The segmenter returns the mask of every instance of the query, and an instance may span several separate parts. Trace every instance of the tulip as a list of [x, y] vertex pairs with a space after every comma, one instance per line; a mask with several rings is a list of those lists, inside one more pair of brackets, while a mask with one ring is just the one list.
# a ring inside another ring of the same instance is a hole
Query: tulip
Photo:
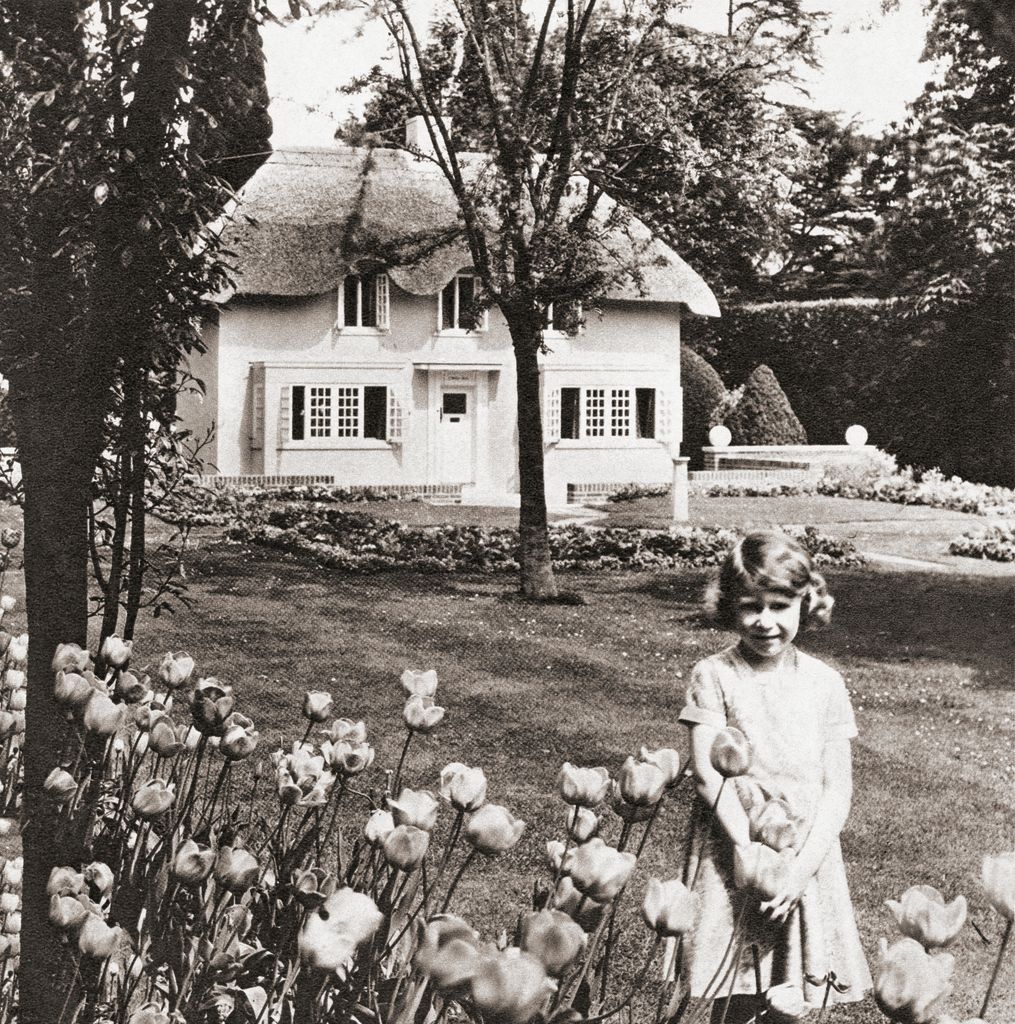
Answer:
[[413, 732], [425, 735], [433, 731], [445, 716], [445, 709], [434, 704], [433, 699], [413, 694], [406, 702], [403, 712], [403, 718], [408, 729]]
[[564, 869], [569, 875], [578, 891], [598, 902], [607, 902], [615, 898], [628, 880], [636, 865], [636, 858], [633, 854], [619, 851], [607, 845], [602, 839], [596, 837], [569, 852], [564, 862]]
[[654, 764], [647, 762], [638, 762], [632, 757], [628, 757], [618, 774], [617, 781], [622, 797], [627, 803], [637, 806], [653, 806], [658, 803], [667, 784], [666, 774]]
[[193, 696], [191, 707], [194, 726], [205, 736], [222, 736], [226, 721], [232, 712], [235, 702], [231, 687], [221, 684], [212, 676], [198, 681]]
[[587, 808], [576, 806], [565, 812], [565, 825], [571, 838], [578, 843], [584, 843], [597, 833], [600, 825], [600, 818]]
[[26, 709], [27, 703], [27, 691], [24, 688], [16, 689], [10, 694], [8, 706], [12, 712], [22, 712]]
[[778, 853], [771, 848], [759, 843], [752, 842], [745, 847], [734, 847], [734, 883], [736, 887], [752, 891], [764, 900], [771, 900], [780, 892], [785, 882], [787, 873], [795, 855], [789, 850]]
[[3, 594], [0, 598], [0, 611], [7, 613], [13, 611], [17, 603], [15, 598], [11, 595]]
[[17, 834], [19, 830], [19, 824], [16, 819], [8, 817], [0, 817], [0, 837]]
[[54, 695], [57, 702], [71, 708], [81, 707], [91, 696], [94, 690], [84, 676], [70, 670], [61, 670], [56, 673], [54, 689]]
[[1000, 915], [1010, 921], [1015, 920], [1015, 850], [994, 856], [984, 856], [982, 867], [982, 884], [988, 901]]
[[433, 669], [425, 671], [407, 669], [402, 673], [401, 680], [402, 686], [409, 695], [415, 695], [432, 698], [437, 690], [438, 678], [436, 673]]
[[86, 900], [80, 896], [76, 896], [53, 894], [50, 898], [50, 904], [48, 917], [50, 922], [58, 929], [64, 931], [71, 931], [81, 926], [89, 915], [89, 911]]
[[765, 1020], [774, 1024], [793, 1024], [804, 1017], [812, 1008], [806, 1001], [802, 990], [792, 983], [785, 983], [780, 985], [773, 986], [766, 991], [765, 996], [766, 1005]]
[[43, 789], [59, 805], [63, 806], [72, 802], [77, 792], [78, 785], [72, 775], [62, 768], [54, 768], [47, 777], [44, 783]]
[[321, 751], [329, 767], [339, 774], [347, 777], [358, 774], [366, 769], [373, 763], [375, 756], [375, 749], [365, 742], [353, 745], [346, 741], [333, 742], [326, 740], [321, 744]]
[[149, 692], [147, 676], [143, 681], [129, 671], [121, 671], [117, 677], [114, 688], [115, 694], [124, 702], [130, 704], [140, 703]]
[[26, 683], [26, 675], [25, 671], [19, 669], [9, 668], [3, 672], [2, 689], [10, 691], [14, 691], [25, 687]]
[[586, 768], [579, 768], [565, 761], [558, 776], [558, 787], [561, 797], [566, 803], [591, 808], [602, 802], [606, 795], [609, 784], [609, 774], [604, 767]]
[[296, 898], [303, 907], [310, 910], [317, 910], [336, 890], [337, 886], [335, 878], [322, 868], [316, 867], [311, 867], [296, 872], [293, 883]]
[[7, 914], [17, 911], [21, 908], [21, 898], [19, 894], [15, 892], [4, 892], [0, 894], [0, 912]]
[[92, 693], [84, 706], [83, 723], [86, 729], [99, 735], [109, 736], [116, 734], [122, 723], [126, 709], [124, 704], [116, 704], [105, 694], [96, 690]]
[[724, 778], [730, 778], [740, 776], [746, 773], [751, 765], [752, 753], [747, 737], [736, 727], [727, 727], [718, 732], [713, 742], [710, 753], [710, 761], [713, 768]]
[[519, 842], [527, 822], [515, 818], [503, 805], [485, 804], [467, 818], [464, 831], [464, 837], [478, 852], [488, 855], [495, 855], [511, 849]]
[[426, 855], [430, 839], [429, 832], [408, 824], [402, 824], [397, 826], [383, 839], [383, 852], [389, 864], [405, 872], [411, 872], [421, 864]]
[[619, 783], [614, 779], [610, 784], [608, 797], [612, 810], [624, 821], [630, 824], [645, 821], [652, 817], [655, 809], [651, 806], [645, 806], [627, 803], [623, 798]]
[[443, 992], [454, 989], [471, 980], [475, 972], [479, 957], [478, 934], [462, 919], [453, 915], [446, 914], [437, 916], [426, 923], [413, 959], [413, 965], [424, 974], [437, 989]]
[[366, 743], [367, 733], [365, 724], [362, 720], [354, 722], [350, 719], [342, 718], [334, 721], [323, 734], [333, 743], [345, 742], [351, 746], [357, 746]]
[[376, 809], [371, 814], [364, 828], [364, 835], [368, 843], [374, 846], [380, 846], [395, 827], [393, 817], [390, 812], [382, 809]]
[[216, 855], [214, 850], [206, 846], [201, 846], [192, 839], [187, 839], [179, 848], [172, 863], [171, 872], [172, 876], [180, 885], [188, 888], [200, 886], [210, 876], [216, 861]]
[[498, 1024], [524, 1024], [537, 1014], [546, 1002], [552, 990], [543, 965], [530, 954], [515, 949], [503, 951], [492, 950], [479, 957], [470, 985], [472, 1001], [482, 1015], [483, 1020]]
[[189, 680], [193, 672], [195, 665], [193, 658], [184, 653], [177, 653], [167, 652], [159, 664], [158, 677], [166, 689], [174, 689], [184, 686]]
[[15, 714], [8, 711], [0, 711], [0, 742], [3, 742], [17, 734], [17, 730], [18, 720]]
[[305, 806], [320, 806], [327, 802], [328, 795], [336, 779], [332, 773], [324, 771], [324, 756], [314, 755], [311, 746], [295, 743], [289, 755], [278, 753], [271, 755], [276, 767], [276, 779], [279, 795], [283, 804]]
[[259, 737], [258, 731], [254, 729], [252, 720], [237, 712], [233, 712], [224, 723], [223, 731], [219, 744], [219, 751], [228, 761], [237, 761], [250, 756], [256, 748]]
[[582, 928], [564, 912], [557, 910], [543, 910], [526, 913], [521, 921], [521, 949], [536, 957], [550, 976], [559, 977], [577, 958], [585, 947], [588, 938]]
[[184, 747], [184, 738], [188, 727], [182, 725], [177, 726], [168, 715], [162, 713], [151, 721], [149, 733], [149, 746], [157, 754], [162, 757], [175, 757]]
[[656, 750], [650, 750], [642, 745], [639, 754], [640, 760], [653, 764], [663, 772], [667, 780], [667, 787], [672, 785], [681, 777], [681, 764], [679, 752], [672, 748], [660, 748]]
[[950, 979], [954, 966], [954, 959], [949, 953], [930, 956], [916, 940], [902, 937], [889, 947], [885, 939], [880, 940], [880, 961], [874, 973], [874, 996], [879, 1007], [888, 1018], [901, 1024], [930, 1024], [938, 1018], [941, 1004], [951, 991]]
[[797, 849], [800, 844], [800, 837], [795, 823], [790, 815], [789, 806], [783, 799], [771, 799], [752, 810], [749, 816], [749, 825], [750, 839], [761, 843], [778, 852], [787, 849]]
[[64, 671], [80, 673], [85, 671], [89, 667], [90, 657], [87, 651], [83, 650], [78, 644], [68, 644], [62, 643], [57, 645], [52, 662], [52, 672], [57, 673]]
[[313, 723], [324, 723], [330, 716], [333, 704], [333, 698], [331, 694], [321, 691], [309, 691], [305, 694], [302, 711], [303, 716]]
[[152, 779], [142, 784], [135, 792], [131, 801], [131, 806], [138, 817], [144, 820], [150, 820], [158, 817], [167, 812], [175, 801], [174, 785], [159, 779]]
[[151, 1003], [146, 1003], [135, 1010], [128, 1020], [128, 1024], [172, 1024], [172, 1019], [168, 1013], [160, 1009], [157, 1004]]
[[13, 528], [4, 528], [0, 533], [0, 544], [7, 549], [12, 549], [17, 547], [21, 541], [21, 531]]
[[29, 638], [27, 632], [17, 636], [13, 636], [10, 641], [7, 648], [7, 656], [9, 664], [13, 667], [23, 667], [27, 662]]
[[105, 863], [101, 861], [94, 861], [85, 867], [82, 874], [85, 881], [100, 898], [110, 894], [115, 881], [112, 869]]
[[84, 892], [86, 885], [83, 873], [75, 872], [72, 868], [65, 866], [57, 866], [51, 869], [47, 885], [47, 895], [77, 895]]
[[887, 900], [886, 904], [894, 916], [903, 935], [916, 940], [926, 949], [947, 947], [956, 939], [966, 920], [967, 904], [965, 897], [960, 895], [947, 905], [938, 889], [930, 886], [919, 885], [908, 888], [899, 901]]
[[215, 862], [214, 871], [215, 880], [224, 888], [235, 895], [242, 894], [256, 882], [260, 871], [260, 867], [255, 857], [244, 848], [223, 846], [219, 851]]
[[15, 935], [20, 933], [21, 929], [21, 914], [17, 912], [6, 914], [3, 927], [3, 932], [8, 935]]
[[565, 843], [558, 840], [551, 840], [546, 843], [546, 848], [547, 860], [550, 867], [555, 873], [561, 871], [564, 857], [568, 848]]
[[121, 669], [127, 665], [131, 657], [133, 644], [133, 640], [123, 640], [114, 634], [105, 638], [99, 652], [99, 657], [112, 668]]
[[679, 880], [662, 881], [653, 877], [649, 880], [642, 910], [643, 917], [647, 925], [659, 935], [676, 937], [684, 934], [693, 926], [697, 910], [697, 897]]
[[318, 910], [309, 914], [299, 936], [299, 949], [301, 960], [310, 966], [323, 970], [336, 972], [344, 976], [345, 969], [360, 945], [372, 937], [383, 921], [383, 915], [371, 898], [346, 887], [329, 896]]
[[397, 800], [387, 797], [386, 801], [392, 813], [396, 825], [411, 825], [429, 832], [435, 825], [440, 804], [436, 795], [427, 790], [414, 790], [403, 787]]
[[453, 762], [442, 769], [440, 777], [440, 796], [447, 800], [458, 810], [464, 812], [473, 812], [479, 809], [485, 801], [487, 792], [487, 779], [482, 769], [469, 767], [459, 762]]
[[78, 946], [83, 955], [98, 958], [106, 958], [112, 956], [120, 946], [124, 933], [119, 926], [110, 927], [96, 914], [89, 914], [82, 925], [78, 937]]

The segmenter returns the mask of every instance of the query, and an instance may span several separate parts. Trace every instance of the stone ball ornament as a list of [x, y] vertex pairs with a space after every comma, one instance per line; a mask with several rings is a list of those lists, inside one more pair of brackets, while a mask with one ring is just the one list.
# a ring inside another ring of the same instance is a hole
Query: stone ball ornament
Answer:
[[711, 446], [717, 448], [724, 448], [729, 446], [732, 438], [730, 430], [725, 425], [716, 425], [709, 430], [708, 438]]
[[861, 447], [865, 445], [868, 439], [868, 431], [862, 425], [854, 424], [847, 429], [845, 433], [845, 439], [848, 445], [855, 447]]

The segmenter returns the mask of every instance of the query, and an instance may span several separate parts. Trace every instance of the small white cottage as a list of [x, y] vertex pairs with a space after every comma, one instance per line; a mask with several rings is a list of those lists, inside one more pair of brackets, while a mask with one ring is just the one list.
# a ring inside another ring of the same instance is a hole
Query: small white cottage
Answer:
[[[350, 487], [376, 486], [459, 496], [468, 503], [515, 503], [518, 496], [514, 359], [507, 327], [494, 307], [475, 325], [466, 316], [475, 286], [467, 249], [457, 240], [408, 264], [387, 265], [381, 256], [393, 239], [455, 231], [455, 202], [438, 167], [401, 150], [340, 149], [277, 151], [248, 183], [225, 241], [236, 269], [234, 287], [205, 333], [207, 353], [192, 358], [190, 370], [207, 387], [203, 402], [183, 398], [179, 411], [187, 427], [215, 430], [209, 461], [218, 476], [236, 482], [327, 482]], [[649, 239], [642, 280], [614, 290], [573, 338], [553, 329], [553, 310], [548, 310], [547, 355], [541, 359], [547, 504], [632, 482], [647, 484], [669, 482], [681, 439], [680, 324], [682, 309], [716, 317], [719, 308], [708, 286], [668, 247]]]

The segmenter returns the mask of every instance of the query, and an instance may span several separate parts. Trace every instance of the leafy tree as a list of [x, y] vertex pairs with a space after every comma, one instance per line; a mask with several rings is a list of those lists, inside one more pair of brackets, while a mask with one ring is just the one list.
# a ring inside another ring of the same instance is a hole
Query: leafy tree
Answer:
[[884, 224], [871, 241], [871, 256], [880, 270], [882, 290], [909, 298], [922, 343], [900, 367], [896, 387], [913, 398], [899, 430], [907, 436], [914, 461], [1000, 483], [1015, 479], [1015, 408], [1012, 304], [1015, 300], [1015, 161], [1015, 61], [995, 51], [967, 18], [966, 6], [956, 0], [935, 0], [925, 56], [937, 62], [934, 74], [899, 133], [877, 155], [868, 172], [868, 185], [881, 208]]
[[681, 346], [681, 382], [683, 398], [683, 436], [682, 447], [692, 460], [692, 468], [699, 468], [702, 458], [701, 448], [708, 444], [708, 431], [717, 423], [716, 414], [726, 399], [727, 391], [719, 374], [704, 358], [686, 345]]
[[[6, 240], [0, 260], [0, 369], [9, 380], [24, 484], [26, 602], [30, 635], [23, 836], [25, 862], [20, 1019], [25, 1024], [57, 1021], [65, 999], [79, 985], [68, 954], [48, 920], [47, 878], [53, 865], [80, 862], [87, 834], [63, 825], [42, 784], [62, 757], [93, 754], [53, 698], [52, 657], [59, 642], [87, 642], [88, 598], [88, 521], [93, 471], [107, 439], [105, 420], [118, 387], [137, 396], [124, 407], [134, 433], [135, 474], [144, 472], [143, 382], [151, 372], [174, 373], [180, 354], [200, 345], [196, 326], [211, 294], [225, 282], [225, 270], [206, 225], [218, 215], [228, 191], [181, 129], [215, 131], [198, 99], [208, 82], [228, 80], [236, 58], [224, 20], [248, 18], [247, 4], [191, 0], [88, 4], [72, 0], [8, 0], [0, 26], [0, 85], [7, 114], [0, 129], [0, 218]], [[264, 151], [264, 138], [248, 151]]]

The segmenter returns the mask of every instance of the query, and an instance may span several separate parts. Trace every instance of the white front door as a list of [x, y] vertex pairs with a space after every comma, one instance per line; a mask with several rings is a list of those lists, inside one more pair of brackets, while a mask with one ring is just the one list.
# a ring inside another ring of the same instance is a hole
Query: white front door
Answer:
[[442, 483], [472, 483], [475, 479], [474, 460], [475, 387], [447, 386], [440, 389], [437, 432], [438, 436], [438, 481]]

